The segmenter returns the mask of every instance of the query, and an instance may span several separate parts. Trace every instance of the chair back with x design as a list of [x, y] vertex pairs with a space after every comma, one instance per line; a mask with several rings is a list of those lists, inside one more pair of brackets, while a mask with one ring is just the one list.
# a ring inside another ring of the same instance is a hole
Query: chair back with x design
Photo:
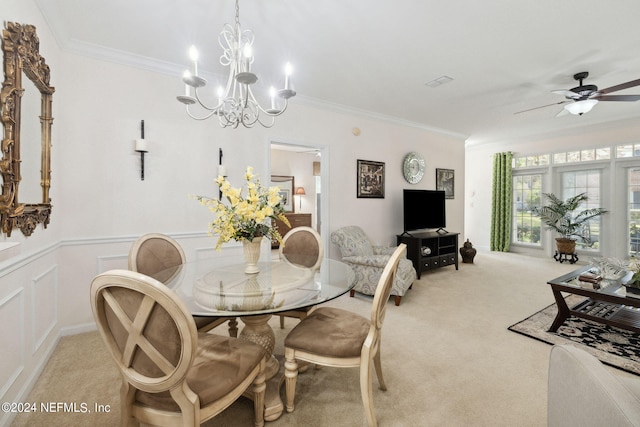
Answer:
[[143, 274], [125, 270], [113, 270], [95, 277], [91, 285], [92, 304], [98, 328], [126, 382], [143, 391], [153, 393], [169, 390], [185, 378], [196, 352], [197, 342], [197, 333], [194, 321], [181, 300], [172, 297], [169, 290], [160, 282]]

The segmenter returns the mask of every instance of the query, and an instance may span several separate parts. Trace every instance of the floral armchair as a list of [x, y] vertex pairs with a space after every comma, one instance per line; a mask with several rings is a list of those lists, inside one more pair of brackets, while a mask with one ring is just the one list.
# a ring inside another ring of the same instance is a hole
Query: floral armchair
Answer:
[[[373, 246], [361, 227], [355, 226], [347, 226], [334, 231], [331, 235], [331, 242], [337, 245], [341, 251], [342, 261], [352, 268], [356, 277], [356, 284], [350, 293], [353, 298], [355, 291], [368, 295], [374, 295], [379, 279], [386, 264], [396, 247]], [[398, 268], [391, 292], [394, 297], [396, 307], [400, 304], [401, 299], [412, 285], [417, 276], [411, 261], [407, 259], [405, 253], [405, 258], [401, 259]]]

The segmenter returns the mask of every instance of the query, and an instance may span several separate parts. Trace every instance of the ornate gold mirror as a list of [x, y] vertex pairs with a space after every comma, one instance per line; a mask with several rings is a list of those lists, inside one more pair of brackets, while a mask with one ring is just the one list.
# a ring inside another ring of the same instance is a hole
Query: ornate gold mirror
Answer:
[[[1, 120], [4, 128], [4, 132], [1, 147], [3, 157], [0, 161], [0, 174], [3, 179], [0, 201], [0, 221], [3, 232], [10, 236], [13, 228], [19, 228], [25, 236], [30, 236], [39, 222], [46, 228], [50, 220], [51, 206], [49, 195], [52, 111], [52, 98], [55, 88], [49, 85], [50, 77], [50, 69], [39, 52], [39, 40], [34, 26], [8, 22], [2, 33], [2, 47], [4, 62], [4, 79], [0, 95]], [[36, 187], [40, 181], [40, 190]], [[25, 203], [27, 199], [33, 203]]]

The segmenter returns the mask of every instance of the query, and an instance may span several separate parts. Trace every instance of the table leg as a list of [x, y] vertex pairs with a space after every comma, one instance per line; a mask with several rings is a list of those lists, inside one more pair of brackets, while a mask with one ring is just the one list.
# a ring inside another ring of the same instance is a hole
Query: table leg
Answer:
[[551, 326], [548, 331], [551, 332], [556, 332], [557, 330], [564, 322], [570, 316], [570, 312], [565, 300], [559, 290], [553, 290], [553, 294], [555, 299], [558, 310], [558, 312]]
[[[264, 417], [266, 421], [273, 421], [279, 418], [284, 410], [284, 405], [280, 396], [281, 375], [278, 375], [280, 368], [280, 363], [273, 355], [273, 351], [275, 343], [275, 335], [271, 327], [268, 322], [272, 315], [261, 315], [257, 316], [250, 316], [240, 317], [245, 326], [238, 337], [246, 339], [259, 345], [264, 348], [267, 356], [267, 365], [265, 369], [265, 374], [267, 382], [267, 386], [265, 394], [265, 412]], [[245, 394], [251, 398], [250, 390]]]

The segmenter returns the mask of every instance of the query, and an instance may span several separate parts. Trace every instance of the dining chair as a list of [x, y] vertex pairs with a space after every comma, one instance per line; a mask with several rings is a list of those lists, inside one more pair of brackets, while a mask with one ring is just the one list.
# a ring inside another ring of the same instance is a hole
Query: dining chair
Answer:
[[[178, 267], [186, 262], [186, 257], [184, 251], [178, 242], [169, 236], [159, 233], [150, 233], [142, 236], [136, 240], [130, 249], [128, 259], [128, 266], [129, 270], [142, 273], [159, 281], [166, 284], [173, 276], [178, 271]], [[236, 319], [232, 317], [219, 317], [193, 316], [199, 332], [207, 332], [216, 327], [229, 321], [229, 335], [236, 338], [238, 332]], [[175, 270], [171, 269], [175, 266]]]
[[406, 244], [400, 244], [389, 259], [381, 275], [373, 300], [370, 319], [343, 309], [328, 307], [317, 308], [291, 330], [285, 339], [285, 361], [286, 407], [287, 412], [294, 411], [294, 401], [299, 361], [312, 363], [318, 365], [343, 368], [360, 367], [360, 386], [365, 415], [369, 426], [377, 426], [373, 403], [372, 384], [372, 371], [375, 367], [380, 390], [386, 390], [381, 368], [380, 348], [381, 332], [393, 280], [397, 270], [399, 261], [406, 250]]
[[252, 392], [256, 426], [264, 426], [265, 354], [262, 347], [247, 340], [197, 332], [196, 325], [186, 306], [173, 291], [157, 280], [143, 274], [127, 270], [111, 270], [96, 276], [91, 283], [91, 306], [98, 330], [122, 376], [121, 394], [121, 425], [127, 426], [143, 424], [196, 426], [220, 413], [247, 391]]
[[[279, 258], [283, 261], [296, 267], [314, 270], [318, 270], [322, 262], [324, 255], [324, 247], [320, 235], [312, 227], [302, 226], [291, 229], [283, 238], [283, 243], [279, 248]], [[290, 317], [300, 319], [304, 319], [313, 307], [304, 308], [278, 313], [280, 317], [280, 327], [284, 329], [284, 321], [285, 317]]]

